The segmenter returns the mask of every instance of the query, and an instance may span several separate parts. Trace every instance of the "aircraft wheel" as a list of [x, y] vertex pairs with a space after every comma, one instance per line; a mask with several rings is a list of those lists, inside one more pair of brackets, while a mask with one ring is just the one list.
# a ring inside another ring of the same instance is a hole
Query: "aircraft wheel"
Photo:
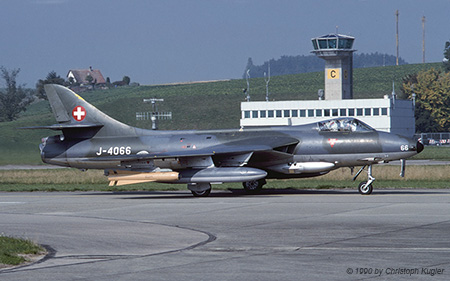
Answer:
[[266, 183], [265, 179], [262, 179], [258, 180], [250, 181], [246, 182], [243, 182], [243, 186], [245, 191], [251, 193], [256, 193], [260, 191], [261, 191], [263, 185], [266, 184]]
[[365, 181], [364, 181], [360, 183], [358, 187], [358, 190], [361, 195], [370, 195], [372, 193], [373, 189], [372, 183], [367, 186], [365, 186], [367, 182]]
[[194, 197], [207, 197], [209, 196], [211, 192], [211, 188], [209, 188], [209, 189], [201, 191], [197, 191], [191, 190], [192, 193]]

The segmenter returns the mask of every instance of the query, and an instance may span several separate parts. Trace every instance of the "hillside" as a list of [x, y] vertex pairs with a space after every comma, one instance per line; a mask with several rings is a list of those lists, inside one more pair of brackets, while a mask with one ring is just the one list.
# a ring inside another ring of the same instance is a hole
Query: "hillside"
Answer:
[[[173, 111], [173, 119], [160, 121], [159, 125], [160, 129], [178, 130], [183, 129], [208, 129], [235, 128], [239, 127], [240, 111], [240, 102], [244, 101], [244, 95], [242, 91], [247, 85], [245, 80], [232, 80], [206, 83], [131, 87], [92, 92], [82, 94], [83, 98], [114, 118], [131, 125], [143, 128], [151, 128], [151, 121], [135, 121], [135, 111], [151, 111], [151, 105], [143, 103], [142, 98], [163, 98], [166, 100], [158, 104], [159, 111]], [[41, 164], [38, 146], [42, 137], [59, 133], [47, 130], [16, 130], [17, 127], [55, 124], [49, 105], [47, 101], [41, 101], [30, 106], [28, 110], [16, 121], [0, 123], [0, 165], [13, 164]], [[433, 64], [421, 64], [358, 69], [354, 69], [354, 98], [380, 98], [392, 92], [392, 81], [395, 81], [396, 92], [400, 94], [401, 80], [406, 75], [430, 67], [441, 67], [440, 63]], [[271, 100], [312, 99], [317, 99], [317, 90], [324, 87], [324, 72], [319, 72], [302, 74], [278, 76], [272, 77], [270, 83]], [[251, 101], [265, 100], [265, 83], [263, 78], [255, 78], [250, 80], [250, 91]]]
[[[306, 55], [288, 56], [284, 55], [277, 59], [272, 59], [263, 63], [262, 65], [254, 65], [253, 60], [249, 58], [242, 77], [245, 79], [247, 70], [250, 69], [250, 76], [254, 78], [259, 77], [264, 77], [270, 65], [270, 71], [273, 76], [304, 73], [313, 72], [324, 70], [325, 61], [315, 55]], [[377, 53], [353, 53], [353, 68], [361, 68], [396, 65], [396, 57], [392, 55]], [[400, 56], [398, 64], [403, 65], [407, 63]]]

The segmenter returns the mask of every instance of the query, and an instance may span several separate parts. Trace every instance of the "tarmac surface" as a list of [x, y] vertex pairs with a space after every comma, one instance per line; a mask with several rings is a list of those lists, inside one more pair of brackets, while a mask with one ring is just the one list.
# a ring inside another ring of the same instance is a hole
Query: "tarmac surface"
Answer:
[[207, 198], [193, 198], [189, 192], [110, 192], [0, 193], [0, 234], [28, 238], [46, 246], [50, 254], [38, 263], [17, 268], [0, 270], [0, 280], [363, 280], [450, 280], [450, 190], [375, 190], [371, 196], [360, 196], [356, 190], [267, 190], [261, 195], [245, 195], [241, 190], [215, 191]]

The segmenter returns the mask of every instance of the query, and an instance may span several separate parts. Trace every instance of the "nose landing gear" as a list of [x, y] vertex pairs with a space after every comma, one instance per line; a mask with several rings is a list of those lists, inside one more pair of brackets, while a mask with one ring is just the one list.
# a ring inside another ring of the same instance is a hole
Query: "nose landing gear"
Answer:
[[[372, 175], [372, 165], [368, 165], [368, 171], [367, 170], [368, 176], [368, 180], [366, 181], [361, 182], [358, 187], [358, 190], [361, 195], [369, 195], [372, 193], [373, 189], [372, 183], [376, 180], [375, 179]], [[353, 178], [353, 181], [357, 180], [356, 179], [359, 175], [365, 168], [367, 165], [364, 165]]]

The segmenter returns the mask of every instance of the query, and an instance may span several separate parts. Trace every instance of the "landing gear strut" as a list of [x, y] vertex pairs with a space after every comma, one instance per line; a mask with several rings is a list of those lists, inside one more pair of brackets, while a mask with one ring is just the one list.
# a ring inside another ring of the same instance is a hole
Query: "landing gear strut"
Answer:
[[[372, 165], [368, 165], [368, 177], [368, 181], [364, 181], [359, 184], [358, 189], [359, 193], [362, 195], [369, 195], [372, 193], [373, 189], [372, 183], [376, 180], [375, 179], [372, 175]], [[366, 165], [362, 167], [354, 177], [353, 180], [354, 182], [356, 179], [359, 175], [365, 168], [367, 165]]]

